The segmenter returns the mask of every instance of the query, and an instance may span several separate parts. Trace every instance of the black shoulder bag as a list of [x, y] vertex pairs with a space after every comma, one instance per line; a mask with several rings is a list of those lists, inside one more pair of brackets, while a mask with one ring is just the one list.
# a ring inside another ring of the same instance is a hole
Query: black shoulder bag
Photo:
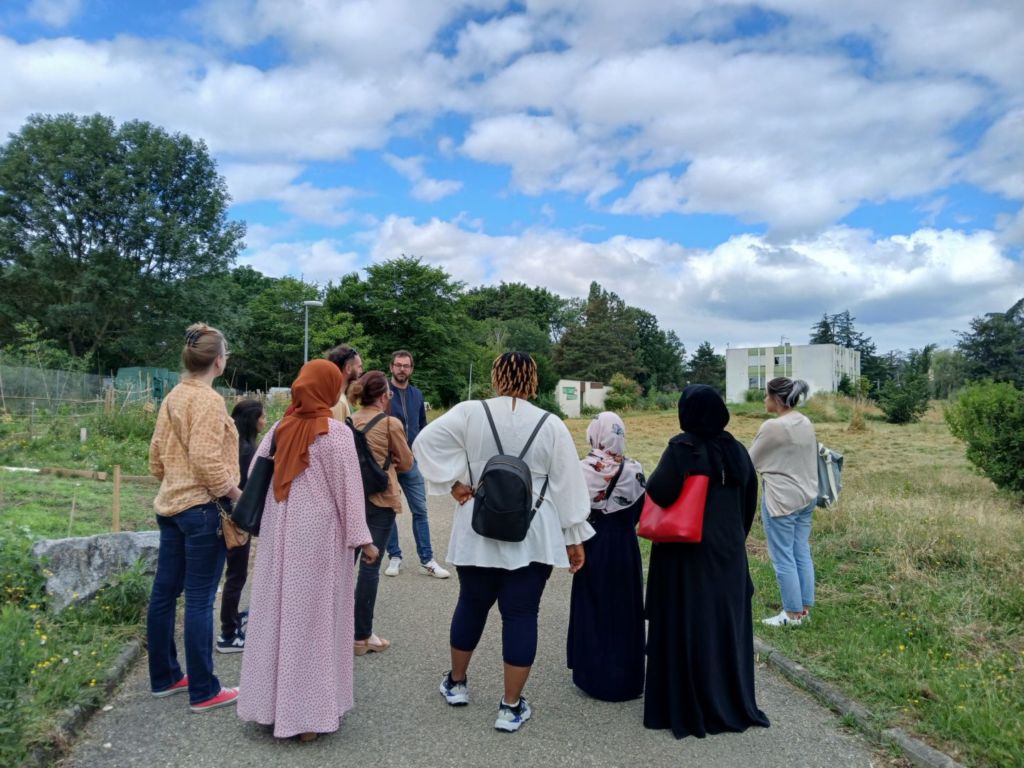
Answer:
[[276, 452], [276, 427], [271, 442], [269, 456], [259, 456], [252, 467], [241, 496], [232, 510], [231, 518], [236, 525], [254, 536], [259, 536], [266, 497], [272, 482], [274, 470], [274, 459]]

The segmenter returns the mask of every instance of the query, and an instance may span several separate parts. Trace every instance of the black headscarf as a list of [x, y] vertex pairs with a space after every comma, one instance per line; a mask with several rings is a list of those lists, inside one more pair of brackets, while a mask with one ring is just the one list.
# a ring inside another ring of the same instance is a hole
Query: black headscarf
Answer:
[[[725, 429], [730, 419], [730, 414], [720, 394], [709, 385], [695, 384], [686, 387], [681, 394], [678, 405], [679, 423], [683, 433], [670, 441], [686, 444], [695, 448], [693, 457], [697, 464], [695, 471], [702, 473], [707, 471], [712, 479], [730, 485], [740, 485], [746, 481], [749, 461], [743, 461], [744, 448]], [[700, 456], [702, 447], [707, 448], [706, 463]]]
[[730, 419], [730, 413], [718, 392], [708, 385], [694, 384], [686, 387], [681, 394], [678, 405], [679, 424], [682, 431], [695, 435], [703, 439], [710, 439], [722, 434]]

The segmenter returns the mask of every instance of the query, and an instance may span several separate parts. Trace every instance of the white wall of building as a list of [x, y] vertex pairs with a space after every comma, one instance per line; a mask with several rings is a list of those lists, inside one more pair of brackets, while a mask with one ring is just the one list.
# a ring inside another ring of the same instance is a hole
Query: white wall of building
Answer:
[[855, 383], [860, 378], [860, 355], [858, 351], [831, 344], [811, 345], [796, 345], [785, 344], [772, 346], [728, 349], [726, 356], [726, 402], [743, 402], [748, 389], [764, 389], [767, 382], [778, 376], [803, 379], [808, 383], [811, 395], [817, 392], [836, 392], [844, 374]]
[[566, 415], [572, 418], [578, 418], [581, 414], [581, 406], [603, 409], [606, 395], [611, 388], [605, 386], [600, 382], [593, 382], [560, 379], [556, 389], [556, 394], [559, 407]]

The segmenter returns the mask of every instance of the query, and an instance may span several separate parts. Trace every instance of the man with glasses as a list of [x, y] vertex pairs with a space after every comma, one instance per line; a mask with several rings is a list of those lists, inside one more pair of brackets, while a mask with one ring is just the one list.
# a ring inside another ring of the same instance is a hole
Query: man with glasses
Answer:
[[363, 369], [361, 356], [355, 349], [346, 344], [340, 344], [332, 349], [327, 353], [326, 358], [337, 366], [341, 371], [344, 377], [344, 383], [339, 401], [332, 410], [332, 417], [343, 423], [347, 417], [351, 415], [351, 409], [346, 396], [346, 391], [350, 382], [362, 375]]
[[[423, 393], [409, 381], [414, 367], [412, 354], [404, 349], [392, 353], [390, 368], [391, 414], [404, 422], [408, 442], [411, 447], [417, 435], [427, 424]], [[435, 578], [445, 579], [450, 576], [449, 571], [440, 566], [433, 557], [427, 515], [425, 483], [415, 462], [409, 472], [398, 472], [398, 479], [407, 500], [412, 516], [412, 528], [422, 572]], [[396, 522], [387, 545], [389, 561], [384, 575], [396, 577], [399, 573], [402, 557], [398, 536], [398, 526]]]

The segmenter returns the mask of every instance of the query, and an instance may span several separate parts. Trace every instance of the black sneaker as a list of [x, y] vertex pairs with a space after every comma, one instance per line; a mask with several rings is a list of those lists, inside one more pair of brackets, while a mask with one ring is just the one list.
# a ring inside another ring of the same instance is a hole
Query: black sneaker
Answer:
[[524, 722], [528, 720], [532, 715], [532, 711], [525, 697], [521, 696], [517, 705], [513, 706], [506, 704], [503, 699], [499, 705], [498, 715], [495, 724], [496, 729], [508, 732], [514, 732], [518, 730]]
[[216, 650], [221, 653], [239, 653], [244, 651], [245, 641], [245, 637], [243, 633], [239, 631], [234, 634], [231, 638], [226, 638], [222, 635], [218, 637], [216, 644]]

